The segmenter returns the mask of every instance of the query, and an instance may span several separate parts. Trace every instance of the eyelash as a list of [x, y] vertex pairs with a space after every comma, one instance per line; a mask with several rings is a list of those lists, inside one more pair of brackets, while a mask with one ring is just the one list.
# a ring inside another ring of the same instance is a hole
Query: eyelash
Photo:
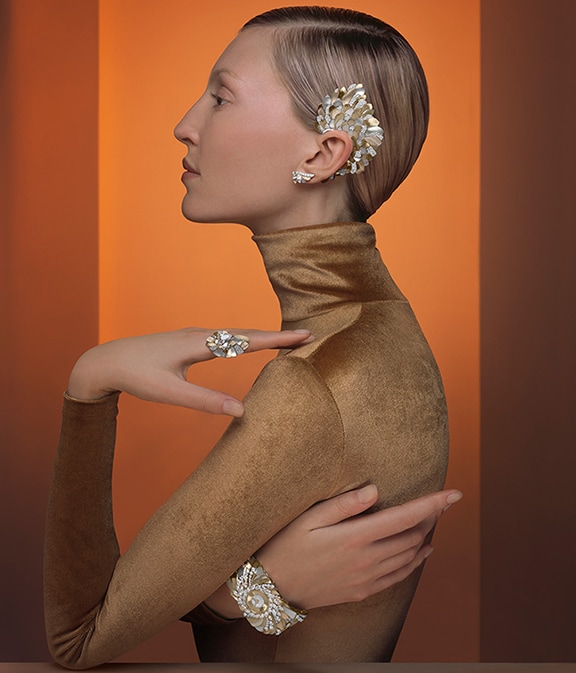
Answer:
[[227, 101], [221, 97], [216, 94], [211, 93], [211, 97], [214, 99], [215, 103], [215, 107], [220, 107], [225, 104], [227, 103]]

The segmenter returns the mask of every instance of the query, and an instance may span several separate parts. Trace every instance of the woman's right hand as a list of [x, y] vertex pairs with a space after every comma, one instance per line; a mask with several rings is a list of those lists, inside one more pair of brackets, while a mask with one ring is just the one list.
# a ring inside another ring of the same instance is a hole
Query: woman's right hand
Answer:
[[357, 516], [376, 503], [378, 495], [374, 484], [337, 496], [313, 506], [278, 533], [257, 552], [256, 556], [273, 580], [283, 598], [296, 607], [306, 609], [362, 600], [405, 579], [431, 554], [433, 548], [425, 542], [427, 537], [441, 515], [449, 506], [463, 497], [459, 490], [448, 490], [430, 494], [404, 504], [361, 516]]
[[[123, 391], [145, 400], [182, 406], [216, 414], [225, 414], [238, 417], [243, 415], [243, 406], [241, 402], [228, 394], [194, 385], [186, 380], [186, 374], [191, 364], [215, 358], [206, 345], [206, 340], [214, 330], [195, 328], [188, 328], [175, 331], [120, 339], [99, 345], [89, 350], [80, 357], [72, 371], [67, 392], [73, 398], [84, 400], [94, 400], [113, 392]], [[310, 332], [306, 330], [272, 332], [253, 330], [241, 330], [242, 335], [249, 336], [250, 344], [247, 352], [265, 349], [295, 347], [311, 340]]]

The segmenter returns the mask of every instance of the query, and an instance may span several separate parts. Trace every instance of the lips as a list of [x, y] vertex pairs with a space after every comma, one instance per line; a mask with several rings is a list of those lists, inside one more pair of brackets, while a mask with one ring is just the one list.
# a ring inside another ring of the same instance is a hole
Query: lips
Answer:
[[199, 171], [196, 169], [185, 159], [182, 163], [183, 167], [184, 168], [186, 172], [196, 175], [200, 175]]

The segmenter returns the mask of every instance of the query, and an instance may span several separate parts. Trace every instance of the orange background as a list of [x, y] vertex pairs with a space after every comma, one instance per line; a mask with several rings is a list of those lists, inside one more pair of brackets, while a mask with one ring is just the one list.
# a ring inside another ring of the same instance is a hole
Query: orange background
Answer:
[[[2, 576], [23, 580], [3, 584], [10, 620], [1, 633], [7, 660], [46, 658], [40, 614], [42, 531], [47, 489], [57, 436], [60, 396], [76, 356], [99, 340], [190, 325], [272, 327], [279, 323], [278, 308], [247, 230], [229, 225], [194, 225], [179, 214], [182, 147], [170, 135], [175, 124], [202, 91], [213, 62], [245, 20], [279, 2], [199, 3], [188, 0], [90, 0], [0, 0], [0, 14], [5, 32], [2, 84], [8, 102], [2, 134], [7, 151], [2, 162], [7, 217], [2, 252], [5, 272], [6, 359], [2, 406], [7, 451], [2, 492], [8, 503], [2, 525], [13, 552], [2, 557]], [[354, 1], [336, 4], [374, 13], [399, 28], [419, 52], [429, 79], [432, 104], [430, 135], [419, 163], [391, 201], [373, 219], [383, 257], [416, 310], [443, 372], [451, 415], [453, 451], [448, 483], [466, 491], [466, 501], [444, 518], [436, 537], [437, 552], [429, 563], [397, 652], [397, 660], [474, 660], [478, 658], [479, 600], [478, 441], [479, 3], [444, 0], [441, 8], [427, 0]], [[126, 398], [122, 402], [114, 491], [118, 533], [124, 547], [155, 508], [200, 460], [223, 430], [226, 421], [185, 410], [152, 405]], [[243, 396], [268, 355], [256, 355], [233, 362], [194, 367], [193, 379]], [[126, 658], [167, 661], [190, 660], [193, 652], [187, 625], [177, 624]], [[437, 619], [437, 605], [448, 607], [442, 620]]]
[[[412, 175], [373, 219], [383, 257], [416, 310], [443, 371], [451, 418], [452, 452], [448, 484], [464, 489], [466, 499], [444, 517], [435, 536], [436, 552], [429, 561], [395, 656], [397, 661], [530, 661], [567, 660], [575, 655], [571, 624], [576, 594], [569, 561], [574, 545], [571, 476], [575, 474], [573, 380], [576, 331], [572, 308], [576, 303], [573, 176], [575, 100], [572, 37], [576, 5], [570, 0], [349, 0], [331, 3], [379, 15], [403, 32], [419, 53], [430, 83], [432, 113], [429, 138]], [[0, 183], [1, 365], [0, 574], [3, 623], [0, 629], [0, 661], [47, 660], [41, 613], [42, 534], [48, 486], [58, 433], [61, 394], [75, 358], [99, 340], [190, 325], [272, 327], [278, 324], [278, 309], [247, 231], [230, 225], [194, 225], [180, 216], [182, 147], [170, 135], [175, 124], [202, 91], [212, 63], [245, 19], [282, 2], [162, 0], [0, 0]], [[227, 421], [124, 398], [122, 404], [115, 482], [116, 519], [122, 544], [127, 545], [145, 519], [212, 446]], [[242, 396], [268, 356], [259, 354], [231, 363], [216, 362], [194, 368], [193, 379]], [[193, 657], [189, 628], [179, 623], [126, 657], [133, 660], [187, 661]], [[482, 451], [480, 456], [480, 409], [482, 413]]]

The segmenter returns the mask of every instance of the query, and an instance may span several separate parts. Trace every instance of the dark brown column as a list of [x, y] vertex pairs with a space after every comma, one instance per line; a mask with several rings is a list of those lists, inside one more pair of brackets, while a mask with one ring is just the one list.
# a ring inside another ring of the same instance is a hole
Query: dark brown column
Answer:
[[1, 290], [2, 325], [1, 374], [1, 446], [0, 491], [2, 503], [0, 550], [1, 614], [0, 661], [47, 661], [41, 596], [43, 532], [49, 478], [58, 435], [61, 398], [74, 357], [97, 341], [97, 128], [98, 4], [96, 0], [0, 0], [0, 81], [2, 104], [0, 124], [1, 245], [0, 264], [3, 283]]
[[576, 601], [575, 575], [576, 467], [576, 320], [576, 211], [574, 193], [576, 186], [576, 50], [574, 46], [576, 3], [571, 0], [482, 0], [482, 173], [481, 238], [482, 484], [481, 659], [487, 661], [575, 661], [576, 655], [574, 608]]

